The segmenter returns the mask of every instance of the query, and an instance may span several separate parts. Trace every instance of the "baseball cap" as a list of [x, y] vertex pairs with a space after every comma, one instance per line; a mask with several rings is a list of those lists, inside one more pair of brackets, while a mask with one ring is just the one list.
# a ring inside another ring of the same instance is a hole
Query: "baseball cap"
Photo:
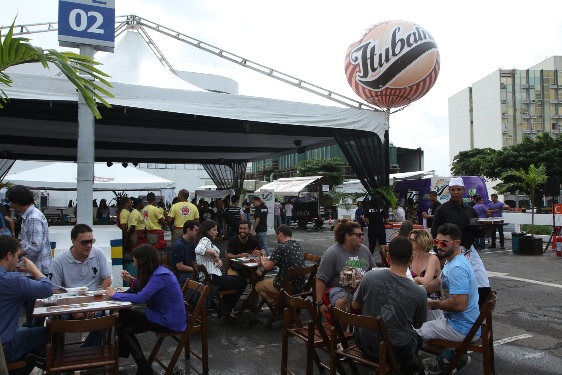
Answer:
[[460, 177], [452, 177], [449, 182], [449, 186], [460, 186], [464, 187], [464, 183], [462, 178]]

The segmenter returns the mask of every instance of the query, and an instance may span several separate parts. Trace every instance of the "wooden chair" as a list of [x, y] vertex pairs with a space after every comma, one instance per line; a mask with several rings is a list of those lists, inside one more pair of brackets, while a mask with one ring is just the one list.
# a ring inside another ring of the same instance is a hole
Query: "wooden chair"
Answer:
[[[224, 302], [223, 297], [226, 295], [236, 294], [238, 292], [234, 290], [225, 290], [216, 292], [214, 298], [217, 302], [220, 308], [223, 312], [225, 316], [231, 315], [231, 313]], [[193, 262], [193, 266], [194, 272], [195, 277], [199, 277], [202, 273], [204, 276], [204, 282], [206, 285], [213, 286], [213, 281], [206, 268], [204, 265]]]
[[[480, 310], [480, 314], [467, 335], [462, 342], [458, 342], [436, 339], [432, 339], [427, 341], [422, 350], [433, 353], [440, 354], [443, 348], [454, 348], [455, 354], [443, 374], [451, 374], [457, 365], [463, 355], [470, 351], [482, 353], [484, 374], [491, 375], [496, 375], [493, 342], [492, 311], [494, 310], [497, 298], [497, 293], [492, 290]], [[475, 342], [472, 342], [479, 328], [481, 328], [481, 338]]]
[[[331, 335], [335, 334], [332, 327], [326, 323], [322, 323], [321, 316], [318, 314], [317, 309], [310, 300], [291, 296], [284, 291], [281, 292], [286, 308], [283, 315], [282, 359], [281, 364], [281, 375], [294, 374], [288, 367], [288, 345], [290, 337], [294, 337], [304, 342], [306, 346], [306, 375], [313, 375], [313, 362], [316, 364], [320, 372], [330, 368], [328, 364], [322, 363], [315, 349], [321, 349], [328, 352], [332, 341]], [[305, 310], [310, 317], [310, 321], [301, 321], [298, 310]], [[343, 373], [343, 366], [339, 362], [335, 364], [339, 371]], [[348, 340], [352, 338], [352, 334], [348, 333], [344, 338]]]
[[[73, 371], [86, 369], [103, 367], [105, 372], [109, 372], [110, 368], [114, 374], [119, 374], [119, 361], [117, 329], [119, 318], [119, 314], [115, 314], [94, 319], [76, 320], [65, 320], [59, 319], [47, 320], [46, 370], [47, 374]], [[104, 330], [102, 345], [93, 347], [63, 348], [58, 338], [60, 334], [69, 333], [80, 333]]]
[[319, 267], [321, 259], [321, 257], [320, 256], [309, 253], [304, 253], [304, 257], [305, 261], [310, 261], [316, 263]]
[[380, 245], [379, 250], [379, 252], [381, 256], [381, 263], [382, 267], [386, 267], [386, 268], [390, 267], [390, 265], [388, 259], [389, 253], [389, 249], [388, 245]]
[[[336, 368], [335, 364], [339, 363], [341, 358], [347, 359], [354, 375], [359, 374], [356, 364], [373, 369], [377, 370], [377, 374], [385, 374], [389, 373], [400, 374], [400, 367], [390, 343], [390, 339], [383, 319], [380, 317], [355, 315], [341, 310], [332, 306], [330, 312], [335, 331], [330, 347], [330, 361], [331, 375], [336, 375]], [[347, 340], [342, 340], [346, 334], [343, 327], [349, 326], [358, 327], [375, 330], [379, 331], [380, 337], [378, 362], [365, 357], [357, 345], [349, 345]], [[339, 348], [336, 346], [339, 341], [343, 345]]]
[[[318, 266], [315, 264], [308, 267], [301, 267], [289, 269], [286, 275], [284, 289], [290, 296], [298, 298], [306, 298], [309, 296], [315, 297], [315, 282], [314, 282]], [[284, 308], [284, 301], [281, 293], [275, 294], [276, 293], [265, 292], [274, 302], [270, 302], [266, 299], [262, 297], [258, 308], [254, 314], [253, 320], [255, 320], [257, 314], [265, 303], [269, 307], [271, 314], [267, 326], [270, 330], [274, 322], [278, 315]], [[293, 285], [292, 281], [295, 277], [299, 277], [301, 276], [306, 278], [305, 286], [302, 292], [298, 293], [293, 293]]]
[[[205, 303], [211, 288], [193, 280], [187, 280], [182, 289], [187, 315], [187, 320], [186, 329], [181, 332], [174, 332], [156, 333], [157, 341], [148, 359], [149, 365], [156, 361], [165, 371], [165, 375], [169, 375], [174, 373], [174, 368], [180, 355], [182, 350], [185, 349], [185, 359], [189, 359], [191, 353], [202, 362], [203, 374], [208, 374], [209, 370], [208, 351], [207, 320]], [[166, 366], [161, 359], [157, 357], [158, 353], [163, 342], [167, 337], [174, 339], [178, 343], [170, 360]], [[202, 349], [200, 354], [194, 351], [190, 345], [190, 335], [197, 332], [201, 332]], [[199, 294], [199, 298], [194, 307], [190, 302], [187, 294], [188, 290]]]

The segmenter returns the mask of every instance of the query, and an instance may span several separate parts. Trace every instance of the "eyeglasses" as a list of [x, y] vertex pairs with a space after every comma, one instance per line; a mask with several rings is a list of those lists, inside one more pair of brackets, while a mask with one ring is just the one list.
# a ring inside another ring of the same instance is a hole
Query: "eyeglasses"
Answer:
[[361, 233], [353, 232], [348, 234], [353, 235], [354, 235], [360, 238], [364, 236], [364, 233]]
[[90, 239], [92, 240], [80, 240], [82, 241], [75, 240], [78, 242], [83, 246], [86, 246], [90, 244], [93, 244], [97, 241], [94, 239]]
[[449, 246], [449, 244], [456, 242], [454, 241], [448, 241], [435, 239], [434, 241], [434, 245], [437, 246], [444, 248], [448, 246]]

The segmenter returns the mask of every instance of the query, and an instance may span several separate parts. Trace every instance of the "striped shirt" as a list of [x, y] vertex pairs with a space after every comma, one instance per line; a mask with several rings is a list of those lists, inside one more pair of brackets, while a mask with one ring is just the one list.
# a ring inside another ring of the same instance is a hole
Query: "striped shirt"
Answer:
[[[220, 269], [209, 255], [205, 255], [206, 249], [211, 249], [217, 253], [217, 255], [220, 255], [220, 250], [214, 245], [212, 243], [210, 239], [206, 237], [203, 237], [196, 246], [195, 250], [196, 256], [196, 263], [204, 265], [210, 275], [222, 276], [222, 273]], [[199, 275], [200, 277], [203, 275]]]
[[46, 219], [42, 212], [32, 205], [31, 205], [22, 216], [21, 247], [26, 253], [26, 257], [34, 263], [41, 272], [45, 275], [51, 274], [52, 258], [51, 248], [49, 238], [48, 224]]

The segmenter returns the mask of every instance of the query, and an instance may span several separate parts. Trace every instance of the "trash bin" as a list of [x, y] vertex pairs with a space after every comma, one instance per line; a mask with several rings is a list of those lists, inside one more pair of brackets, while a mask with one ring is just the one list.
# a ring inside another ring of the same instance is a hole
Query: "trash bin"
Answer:
[[526, 234], [522, 232], [513, 232], [511, 233], [512, 237], [512, 251], [515, 253], [519, 253], [519, 250], [520, 238], [524, 236]]

